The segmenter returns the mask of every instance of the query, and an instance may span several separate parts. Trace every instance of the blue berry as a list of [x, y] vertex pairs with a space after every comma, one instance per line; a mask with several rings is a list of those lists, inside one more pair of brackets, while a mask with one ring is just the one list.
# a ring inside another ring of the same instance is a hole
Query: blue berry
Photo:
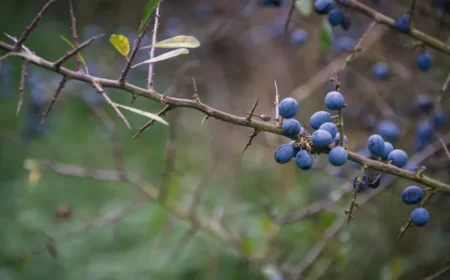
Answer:
[[292, 45], [299, 46], [303, 45], [308, 39], [308, 34], [306, 30], [302, 29], [297, 29], [291, 34], [290, 41]]
[[261, 0], [259, 1], [260, 5], [266, 6], [270, 6], [271, 5], [275, 7], [279, 7], [283, 4], [283, 0]]
[[384, 120], [379, 123], [377, 127], [377, 133], [385, 139], [385, 140], [395, 142], [400, 136], [400, 130], [397, 124], [394, 122], [390, 120]]
[[427, 113], [431, 112], [434, 108], [434, 104], [433, 100], [430, 96], [425, 94], [422, 94], [417, 97], [417, 103], [416, 105], [417, 109], [425, 113]]
[[322, 15], [327, 14], [334, 8], [334, 0], [315, 0], [314, 5], [315, 12]]
[[376, 62], [372, 67], [372, 72], [374, 77], [379, 80], [385, 80], [389, 77], [390, 71], [389, 72], [389, 67], [386, 63], [380, 62]]
[[348, 14], [344, 14], [342, 19], [340, 23], [340, 25], [342, 28], [342, 29], [346, 31], [350, 29], [351, 25], [351, 19], [349, 15]]
[[388, 157], [390, 153], [394, 150], [393, 145], [389, 142], [385, 141], [384, 144], [384, 149], [382, 157], [383, 160], [388, 160]]
[[282, 164], [286, 163], [290, 161], [294, 155], [294, 149], [292, 145], [288, 144], [283, 144], [279, 146], [278, 146], [274, 154], [275, 161], [278, 163]]
[[432, 116], [433, 123], [435, 127], [441, 127], [447, 123], [447, 119], [445, 113], [440, 109], [439, 109], [435, 111]]
[[358, 192], [363, 192], [368, 189], [368, 180], [367, 176], [363, 175], [361, 179], [361, 182], [358, 182], [358, 177], [355, 177], [353, 183], [353, 187], [355, 190], [358, 185]]
[[307, 170], [311, 168], [313, 163], [313, 159], [311, 155], [305, 150], [300, 150], [297, 154], [295, 159], [298, 167], [303, 170]]
[[425, 142], [427, 142], [431, 140], [433, 135], [433, 131], [434, 129], [432, 124], [428, 120], [424, 120], [419, 123], [416, 129], [416, 136], [421, 140]]
[[[340, 134], [341, 133], [337, 132], [335, 138], [334, 136], [334, 141], [335, 145], [338, 145], [340, 140]], [[344, 143], [347, 144], [348, 144], [348, 140], [345, 134], [344, 137]]]
[[369, 151], [374, 155], [379, 156], [383, 156], [384, 150], [384, 144], [385, 142], [383, 138], [379, 135], [375, 135], [377, 134], [370, 136], [368, 139], [367, 146]]
[[324, 123], [328, 122], [332, 122], [332, 119], [330, 113], [325, 111], [318, 111], [311, 116], [310, 121], [310, 126], [314, 129], [319, 129], [320, 126]]
[[331, 26], [336, 26], [340, 24], [342, 20], [344, 15], [343, 11], [339, 8], [333, 8], [328, 14], [328, 20]]
[[425, 208], [420, 207], [418, 208], [417, 208], [412, 211], [410, 216], [412, 224], [418, 227], [422, 227], [426, 225], [429, 221], [430, 218], [429, 213]]
[[335, 137], [337, 133], [337, 127], [334, 123], [330, 122], [327, 122], [323, 124], [319, 127], [319, 130], [323, 130], [327, 131], [331, 134], [332, 138], [336, 138]]
[[328, 131], [322, 130], [316, 130], [312, 135], [311, 140], [315, 146], [316, 147], [321, 148], [328, 147], [328, 145], [332, 142], [332, 138], [330, 133]]
[[287, 118], [286, 119], [294, 117], [298, 111], [298, 102], [293, 98], [289, 97], [284, 99], [279, 103], [278, 107], [279, 111], [279, 115], [283, 118]]
[[337, 39], [336, 44], [336, 51], [340, 53], [346, 51], [352, 50], [355, 46], [356, 45], [356, 41], [352, 38], [347, 36], [344, 36]]
[[295, 119], [289, 118], [291, 119], [284, 119], [282, 125], [282, 130], [286, 136], [293, 137], [297, 136], [301, 131], [301, 124]]
[[433, 60], [431, 55], [428, 53], [421, 53], [417, 58], [417, 66], [420, 70], [424, 71], [428, 71], [431, 68]]
[[394, 149], [388, 156], [388, 160], [392, 161], [392, 164], [397, 167], [402, 168], [407, 163], [408, 157], [406, 153], [402, 150], [398, 149]]
[[416, 186], [410, 186], [406, 188], [405, 188], [402, 193], [402, 201], [406, 204], [410, 205], [419, 203], [423, 196], [423, 191], [420, 187]]
[[341, 147], [334, 147], [329, 153], [329, 162], [334, 166], [341, 166], [345, 164], [347, 162], [348, 158], [348, 154], [345, 148]]
[[328, 93], [327, 94], [325, 98], [325, 103], [326, 107], [330, 110], [340, 110], [344, 105], [344, 99], [341, 93], [340, 93], [336, 91], [332, 91]]
[[394, 24], [396, 29], [401, 32], [408, 32], [410, 27], [409, 24], [409, 15], [405, 14], [403, 14], [398, 17], [398, 19], [397, 17]]

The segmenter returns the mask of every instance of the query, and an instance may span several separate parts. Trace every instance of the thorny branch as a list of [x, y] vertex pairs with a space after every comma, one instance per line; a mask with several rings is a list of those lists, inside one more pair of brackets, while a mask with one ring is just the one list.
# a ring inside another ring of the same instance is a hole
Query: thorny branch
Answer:
[[[96, 77], [84, 73], [78, 72], [62, 67], [58, 69], [54, 69], [52, 62], [36, 56], [37, 57], [29, 57], [29, 61], [33, 64], [79, 81], [97, 85], [101, 84], [103, 88], [114, 88], [121, 89], [133, 95], [140, 96], [168, 105], [170, 105], [174, 108], [181, 107], [191, 108], [205, 114], [206, 116], [218, 119], [228, 123], [256, 129], [261, 132], [268, 132], [276, 134], [283, 135], [282, 131], [280, 126], [257, 120], [252, 120], [248, 123], [245, 117], [240, 117], [213, 108], [202, 103], [198, 103], [194, 100], [166, 96], [151, 89], [146, 89], [127, 83], [121, 83], [120, 81]], [[349, 160], [365, 165], [369, 168], [384, 172], [422, 184], [441, 192], [450, 193], [450, 185], [438, 181], [426, 176], [419, 177], [413, 172], [364, 157], [348, 150]], [[13, 51], [13, 46], [0, 41], [0, 49], [8, 51]], [[322, 152], [328, 152], [328, 149]], [[18, 53], [19, 56], [24, 54]]]
[[[160, 15], [159, 14], [160, 7], [159, 4], [156, 8], [155, 15], [154, 25], [152, 37], [152, 45], [150, 51], [149, 50], [150, 59], [154, 59], [155, 49], [155, 45], [157, 41], [157, 35], [159, 24], [159, 19]], [[154, 63], [150, 63], [149, 65], [148, 72], [148, 81], [147, 88], [153, 88], [153, 77], [154, 67]]]

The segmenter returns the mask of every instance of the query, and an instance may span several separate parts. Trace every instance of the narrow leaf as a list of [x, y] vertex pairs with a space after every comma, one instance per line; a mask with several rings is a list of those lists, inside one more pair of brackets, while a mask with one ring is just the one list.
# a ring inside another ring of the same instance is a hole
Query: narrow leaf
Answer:
[[130, 50], [130, 44], [128, 39], [126, 36], [119, 34], [112, 34], [109, 40], [111, 43], [117, 50], [120, 53], [124, 56], [127, 57]]
[[130, 68], [134, 68], [144, 64], [147, 64], [156, 62], [169, 59], [180, 55], [188, 54], [189, 52], [189, 50], [185, 48], [181, 48], [179, 49], [178, 49], [171, 51], [165, 53], [153, 58], [134, 65]]
[[192, 36], [179, 35], [181, 36], [176, 36], [156, 43], [156, 44], [148, 46], [142, 48], [140, 49], [145, 49], [150, 48], [153, 46], [157, 48], [197, 48], [201, 45], [198, 39]]
[[[86, 69], [88, 69], [87, 64], [85, 60], [81, 54], [82, 53], [78, 52], [78, 57], [79, 55], [80, 60], [84, 66], [87, 72], [89, 71]], [[73, 48], [74, 48], [74, 44], [73, 46], [72, 42], [62, 35], [60, 35], [60, 38], [64, 41], [70, 46]]]
[[329, 50], [331, 46], [332, 32], [332, 28], [327, 19], [325, 18], [322, 25], [319, 36], [319, 40], [320, 49], [323, 51], [327, 51]]
[[143, 31], [142, 30], [145, 25], [149, 19], [155, 8], [159, 5], [162, 0], [148, 0], [146, 5], [142, 16], [141, 21], [139, 28], [139, 33]]
[[313, 3], [312, 5], [312, 0], [296, 0], [295, 5], [297, 9], [303, 16], [307, 16], [311, 15], [312, 11]]
[[169, 123], [159, 116], [155, 114], [144, 111], [134, 108], [123, 105], [122, 104], [114, 103], [116, 106], [124, 109], [141, 115], [159, 122], [165, 124], [165, 125], [169, 125]]
[[35, 55], [30, 53], [20, 52], [11, 52], [9, 53], [8, 53], [2, 57], [1, 56], [0, 60], [7, 57], [12, 55], [13, 56], [18, 56], [26, 59], [36, 64], [41, 64], [42, 62], [41, 58]]

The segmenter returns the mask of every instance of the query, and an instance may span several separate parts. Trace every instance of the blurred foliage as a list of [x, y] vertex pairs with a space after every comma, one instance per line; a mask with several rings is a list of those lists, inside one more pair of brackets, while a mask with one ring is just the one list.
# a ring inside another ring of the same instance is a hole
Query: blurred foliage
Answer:
[[[356, 219], [348, 226], [344, 225], [328, 237], [329, 228], [339, 224], [350, 201], [348, 196], [335, 200], [333, 196], [342, 185], [353, 181], [356, 169], [349, 162], [339, 171], [329, 167], [326, 158], [317, 157], [313, 171], [300, 172], [294, 164], [279, 166], [272, 160], [275, 147], [286, 140], [274, 135], [259, 135], [241, 158], [241, 153], [250, 131], [211, 119], [201, 125], [202, 115], [192, 110], [178, 109], [165, 117], [170, 127], [157, 123], [136, 139], [132, 139], [133, 132], [148, 120], [144, 117], [123, 111], [134, 129], [128, 130], [90, 86], [72, 80], [67, 84], [44, 126], [40, 126], [40, 117], [61, 77], [30, 64], [25, 91], [25, 103], [21, 113], [16, 117], [21, 59], [9, 58], [1, 62], [0, 75], [0, 255], [0, 279], [267, 279], [279, 279], [274, 268], [240, 258], [233, 247], [207, 232], [199, 231], [190, 237], [191, 222], [177, 217], [159, 203], [142, 200], [140, 191], [126, 183], [62, 176], [45, 168], [44, 160], [84, 166], [93, 169], [114, 169], [113, 148], [108, 131], [93, 113], [92, 106], [103, 109], [116, 124], [124, 157], [126, 170], [137, 174], [157, 188], [165, 186], [169, 198], [183, 207], [189, 204], [198, 185], [206, 189], [198, 206], [199, 216], [207, 220], [220, 215], [233, 232], [246, 236], [240, 247], [246, 256], [257, 257], [270, 250], [267, 263], [280, 270], [282, 261], [297, 264], [308, 260], [310, 250], [325, 241], [324, 249], [303, 274], [305, 279], [420, 279], [441, 269], [450, 258], [449, 198], [442, 196], [433, 197], [429, 208], [433, 220], [426, 228], [411, 228], [400, 241], [396, 240], [398, 229], [406, 222], [411, 208], [401, 204], [400, 191], [411, 183], [394, 179], [382, 193], [356, 210]], [[306, 45], [294, 46], [282, 35], [289, 8], [287, 4], [278, 9], [260, 7], [253, 1], [197, 1], [165, 0], [161, 6], [161, 24], [158, 37], [162, 40], [177, 35], [193, 35], [201, 41], [201, 47], [186, 55], [155, 64], [155, 88], [160, 92], [188, 99], [195, 93], [191, 76], [195, 77], [198, 93], [204, 103], [236, 115], [243, 115], [259, 97], [258, 114], [272, 114], [274, 95], [273, 80], [277, 81], [282, 97], [291, 96], [301, 101], [299, 120], [306, 125], [312, 112], [323, 109], [323, 97], [330, 88], [329, 72], [320, 71], [332, 63], [337, 67], [347, 54], [344, 49], [354, 46], [371, 21], [362, 15], [351, 11], [352, 28], [346, 32], [329, 26], [323, 18], [312, 13], [310, 1], [302, 0], [292, 18], [288, 34], [301, 27], [309, 33]], [[402, 139], [395, 145], [414, 155], [413, 135], [415, 126], [421, 118], [411, 110], [418, 94], [426, 93], [436, 98], [450, 68], [450, 58], [431, 50], [436, 63], [428, 74], [416, 70], [415, 59], [419, 51], [408, 37], [380, 27], [373, 33], [380, 36], [339, 76], [347, 103], [345, 127], [351, 150], [363, 149], [375, 123], [391, 118], [402, 126]], [[133, 43], [146, 1], [108, 0], [77, 0], [76, 6], [77, 23], [81, 41], [101, 33], [108, 35], [81, 52], [92, 75], [117, 79], [126, 61], [108, 42], [110, 34], [123, 34]], [[71, 48], [59, 37], [71, 38], [68, 2], [60, 0], [47, 14], [25, 44], [37, 53], [48, 60], [56, 60]], [[0, 36], [6, 41], [4, 34], [19, 35], [46, 1], [3, 0], [0, 5]], [[277, 215], [328, 198], [335, 202], [326, 210], [295, 223], [278, 227], [267, 216], [262, 201], [270, 199]], [[417, 28], [448, 42], [450, 26], [424, 1], [417, 1], [419, 6], [414, 21]], [[450, 162], [442, 150], [426, 160], [427, 174], [449, 183]], [[384, 1], [377, 7], [370, 1], [363, 1], [392, 17], [409, 9], [410, 1]], [[377, 61], [388, 62], [393, 72], [388, 81], [373, 80], [370, 67]], [[146, 87], [146, 66], [130, 71], [129, 82]], [[164, 106], [139, 97], [133, 107], [155, 113]], [[129, 104], [131, 96], [108, 88], [107, 93], [116, 103]], [[448, 116], [450, 109], [448, 99], [445, 95], [440, 103]], [[147, 51], [137, 54], [136, 63], [148, 59]], [[151, 33], [147, 33], [142, 45], [149, 46]], [[279, 237], [271, 244], [270, 237], [279, 230]], [[315, 86], [313, 78], [322, 81]]]

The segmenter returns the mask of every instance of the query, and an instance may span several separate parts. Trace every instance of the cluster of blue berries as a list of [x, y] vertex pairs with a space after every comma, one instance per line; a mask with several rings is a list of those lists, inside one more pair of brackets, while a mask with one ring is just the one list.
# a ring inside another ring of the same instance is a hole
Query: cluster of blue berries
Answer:
[[317, 14], [322, 15], [327, 15], [330, 25], [335, 26], [341, 26], [345, 30], [349, 30], [351, 26], [351, 19], [349, 15], [339, 8], [335, 7], [333, 0], [315, 0], [314, 5], [314, 9]]
[[375, 160], [379, 160], [388, 161], [393, 165], [399, 168], [403, 168], [406, 164], [408, 159], [407, 153], [402, 150], [398, 149], [394, 149], [393, 145], [389, 142], [384, 140], [383, 137], [377, 134], [369, 136], [367, 143], [367, 148], [371, 154], [371, 158]]
[[[303, 170], [311, 169], [313, 162], [312, 154], [325, 148], [331, 148], [328, 154], [329, 162], [335, 166], [342, 166], [347, 162], [348, 158], [347, 150], [343, 146], [344, 143], [340, 143], [340, 136], [337, 125], [333, 121], [330, 113], [326, 111], [319, 111], [313, 114], [310, 118], [310, 127], [316, 130], [311, 136], [309, 134], [294, 117], [298, 111], [298, 102], [294, 99], [289, 97], [282, 100], [278, 106], [279, 114], [283, 119], [281, 128], [285, 135], [295, 140], [287, 144], [280, 145], [276, 150], [274, 156], [276, 162], [283, 164], [288, 162], [294, 157], [298, 167]], [[342, 109], [345, 105], [344, 99], [341, 93], [334, 91], [330, 91], [325, 98], [325, 104], [328, 109], [332, 111], [336, 111]], [[344, 134], [343, 138], [345, 143], [348, 141]], [[305, 137], [297, 137], [302, 134]]]
[[[410, 186], [405, 188], [402, 194], [402, 200], [405, 204], [410, 205], [418, 204], [422, 200], [424, 193], [420, 187], [416, 186]], [[429, 213], [426, 209], [422, 207], [418, 207], [413, 210], [410, 215], [410, 219], [412, 224], [416, 226], [421, 227], [425, 226], [429, 221], [430, 217]]]

